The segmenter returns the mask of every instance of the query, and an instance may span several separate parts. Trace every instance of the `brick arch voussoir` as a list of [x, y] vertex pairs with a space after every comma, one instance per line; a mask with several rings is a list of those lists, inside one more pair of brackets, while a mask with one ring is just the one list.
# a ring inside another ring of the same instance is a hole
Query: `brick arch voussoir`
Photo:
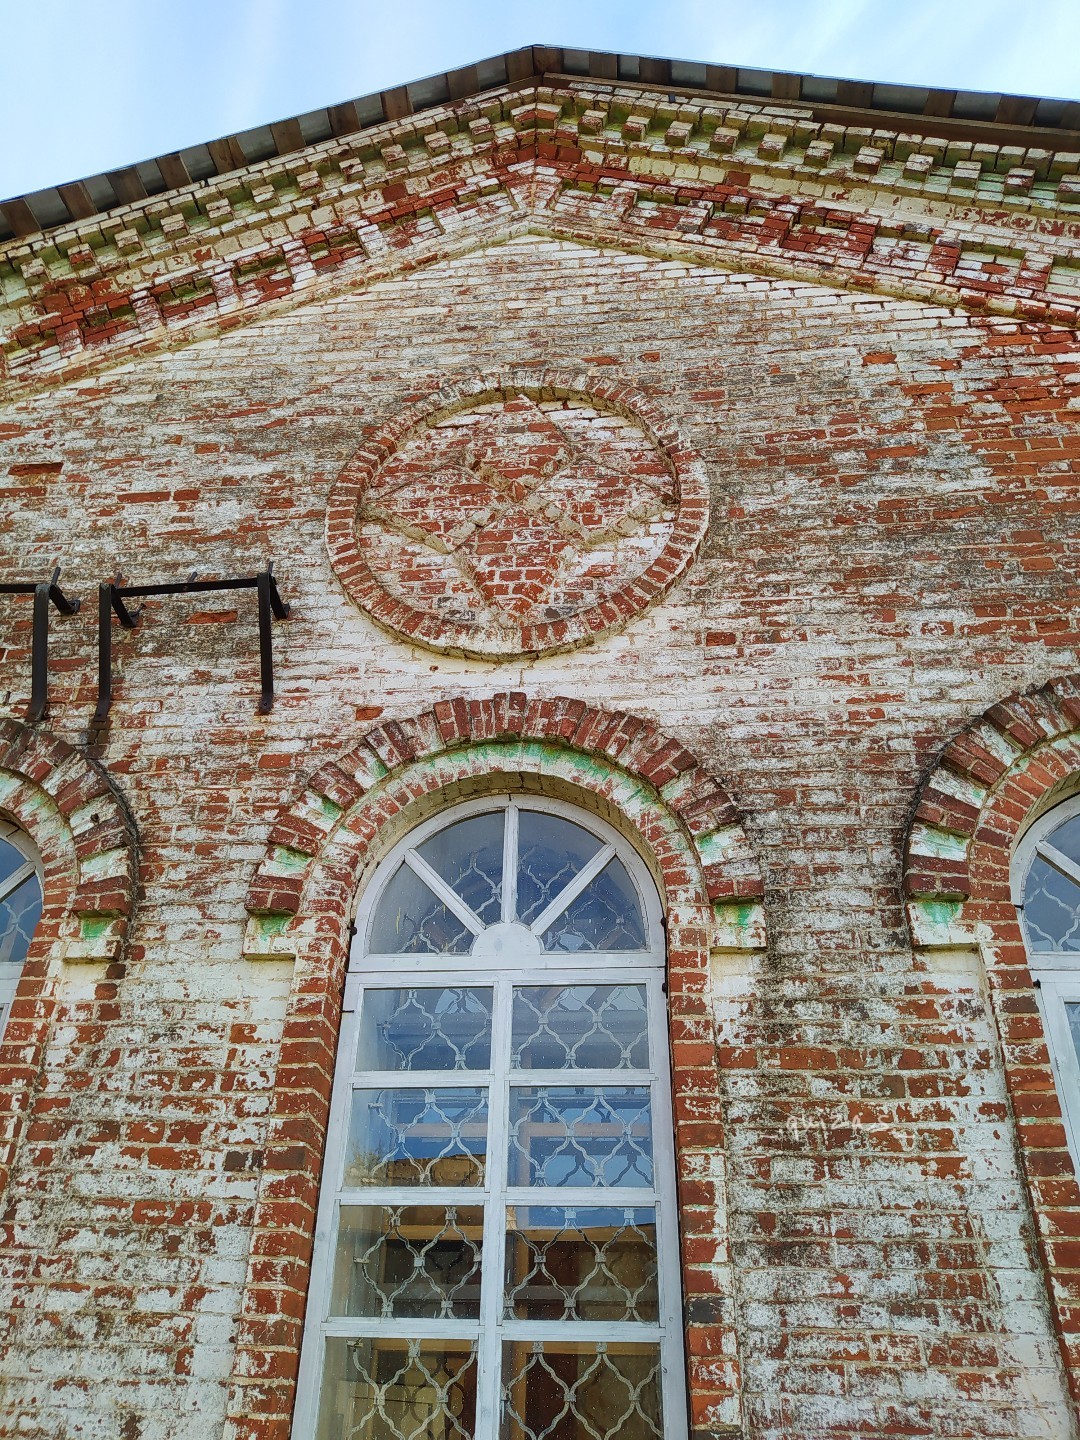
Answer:
[[0, 1044], [0, 1195], [5, 1190], [38, 1085], [55, 1006], [55, 982], [58, 962], [98, 961], [110, 966], [121, 960], [137, 892], [137, 846], [135, 825], [114, 785], [98, 765], [58, 737], [7, 718], [0, 718], [0, 811], [26, 831], [43, 859], [43, 904]]
[[1080, 1404], [1080, 1339], [1076, 1325], [1076, 1296], [1080, 1291], [1080, 1259], [1072, 1237], [1080, 1232], [1080, 1188], [1068, 1144], [1046, 1035], [1009, 880], [1014, 846], [1031, 821], [1080, 782], [1080, 674], [1071, 674], [993, 705], [948, 744], [918, 794], [904, 848], [903, 880], [909, 924], [915, 955], [951, 957], [964, 950], [978, 954], [985, 970], [1015, 1128], [1019, 1165], [1025, 1180], [1052, 1318], [1073, 1400]]
[[523, 692], [506, 692], [489, 698], [443, 700], [417, 716], [384, 722], [369, 730], [350, 751], [320, 767], [310, 778], [301, 797], [280, 814], [268, 837], [267, 849], [248, 890], [247, 907], [251, 915], [288, 917], [297, 915], [314, 870], [340, 818], [394, 769], [479, 742], [506, 740], [542, 740], [601, 757], [652, 787], [686, 830], [697, 852], [709, 902], [758, 901], [764, 893], [761, 871], [727, 789], [681, 743], [641, 716], [593, 707], [583, 701], [562, 697], [531, 701]]
[[0, 769], [8, 778], [8, 789], [0, 798], [0, 806], [23, 826], [45, 856], [51, 842], [41, 838], [42, 806], [53, 809], [63, 826], [70, 849], [71, 890], [66, 900], [69, 922], [65, 928], [65, 960], [120, 960], [138, 893], [137, 833], [134, 820], [114, 783], [101, 766], [62, 739], [7, 718], [0, 720]]
[[903, 860], [903, 890], [908, 899], [967, 900], [978, 889], [974, 867], [976, 838], [991, 841], [998, 836], [1003, 853], [1015, 841], [1031, 809], [1052, 786], [1064, 780], [1070, 772], [1066, 754], [1071, 736], [1080, 736], [1080, 675], [1070, 675], [994, 704], [949, 743], [921, 787], [906, 836]]
[[722, 1091], [707, 987], [711, 947], [760, 949], [764, 942], [761, 872], [727, 791], [682, 743], [643, 717], [595, 707], [571, 698], [531, 699], [521, 691], [484, 698], [445, 700], [412, 717], [377, 724], [345, 753], [318, 768], [275, 824], [250, 886], [247, 952], [251, 959], [297, 959], [282, 1040], [250, 1250], [249, 1272], [228, 1403], [228, 1440], [285, 1440], [289, 1433], [341, 1006], [340, 993], [348, 954], [351, 907], [362, 876], [429, 798], [471, 782], [495, 783], [532, 767], [618, 809], [625, 800], [655, 866], [667, 906], [668, 998], [678, 1176], [682, 1188], [683, 1282], [690, 1396], [695, 1415], [716, 1434], [741, 1434], [738, 1341], [717, 1296], [730, 1295], [733, 1284], [727, 1245]]

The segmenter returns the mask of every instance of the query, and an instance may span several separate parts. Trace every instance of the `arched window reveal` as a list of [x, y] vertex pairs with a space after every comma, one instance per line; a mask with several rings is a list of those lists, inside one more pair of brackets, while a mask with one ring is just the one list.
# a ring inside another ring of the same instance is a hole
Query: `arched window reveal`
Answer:
[[474, 802], [422, 827], [389, 857], [358, 917], [333, 1103], [295, 1429], [296, 1440], [587, 1440], [679, 1440], [686, 1429], [661, 915], [654, 887], [636, 852], [599, 821], [555, 802], [505, 797]]

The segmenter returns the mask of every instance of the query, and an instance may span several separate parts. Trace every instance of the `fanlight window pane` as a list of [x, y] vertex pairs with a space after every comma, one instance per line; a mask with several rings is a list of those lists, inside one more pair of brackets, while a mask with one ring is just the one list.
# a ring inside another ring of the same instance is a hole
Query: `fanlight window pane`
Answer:
[[485, 925], [497, 923], [501, 917], [504, 812], [498, 811], [461, 820], [438, 832], [418, 847], [418, 853], [454, 890]]
[[[1028, 872], [1024, 892], [1023, 922], [1029, 947], [1036, 952], [1063, 950], [1080, 951], [1080, 887], [1037, 854]], [[1060, 830], [1050, 838], [1056, 846]]]
[[353, 1091], [344, 1180], [345, 1188], [390, 1185], [482, 1186], [487, 1144], [487, 1090], [473, 1087], [441, 1088], [419, 1087], [411, 1089], [358, 1089]]
[[358, 1070], [413, 1071], [487, 1069], [490, 1064], [492, 1000], [491, 988], [427, 987], [369, 990], [364, 994], [357, 1054]]
[[531, 1320], [657, 1321], [659, 1314], [658, 1274], [655, 1211], [651, 1208], [610, 1207], [604, 1208], [529, 1206], [509, 1208], [507, 1220], [506, 1285], [505, 1312], [508, 1318]]
[[636, 985], [523, 986], [514, 990], [512, 1032], [512, 1066], [517, 1069], [544, 1069], [583, 1068], [604, 1069], [647, 1068], [649, 1061], [645, 986]]
[[330, 1315], [397, 1318], [477, 1319], [480, 1312], [480, 1278], [483, 1209], [479, 1207], [403, 1206], [343, 1206], [340, 1213]]
[[[21, 965], [26, 957], [33, 934], [41, 915], [42, 905], [42, 890], [40, 881], [36, 874], [30, 876], [0, 903], [0, 964]], [[20, 867], [26, 863], [25, 857], [19, 855]]]
[[542, 948], [552, 952], [637, 951], [646, 947], [646, 926], [639, 896], [623, 862], [592, 832], [559, 816], [524, 806], [515, 807], [517, 853], [514, 863], [516, 903], [504, 917], [504, 864], [507, 811], [502, 809], [461, 819], [409, 850], [386, 887], [373, 914], [369, 950], [375, 954], [465, 955], [487, 928], [507, 922], [530, 928], [543, 926]]
[[614, 857], [599, 875], [595, 877], [548, 928], [543, 935], [544, 949], [550, 951], [570, 951], [593, 950], [620, 951], [637, 950], [645, 948], [644, 923], [639, 901], [629, 874], [620, 859]]
[[511, 1089], [509, 1113], [510, 1126], [508, 1183], [512, 1186], [594, 1187], [599, 1186], [651, 1187], [653, 1180], [652, 1137], [649, 1091], [647, 1087], [570, 1087], [524, 1086]]
[[1074, 815], [1056, 828], [1047, 837], [1048, 841], [1059, 851], [1076, 863], [1080, 865], [1080, 815]]
[[1080, 1002], [1065, 1002], [1065, 1009], [1073, 1047], [1078, 1063], [1080, 1063]]
[[522, 809], [519, 818], [519, 852], [517, 882], [518, 918], [524, 925], [532, 923], [602, 847], [602, 842], [589, 831], [560, 817], [542, 812]]
[[371, 938], [371, 951], [380, 954], [408, 953], [465, 954], [471, 949], [473, 933], [428, 887], [408, 866], [403, 864], [399, 868], [383, 894], [375, 916]]
[[468, 1339], [414, 1339], [381, 1336], [373, 1339], [328, 1339], [317, 1440], [473, 1440], [476, 1410], [476, 1344]]
[[0, 895], [3, 895], [6, 888], [5, 883], [12, 876], [27, 864], [27, 857], [15, 846], [4, 840], [0, 840]]
[[501, 1440], [608, 1440], [661, 1440], [663, 1433], [661, 1409], [660, 1355], [657, 1346], [610, 1342], [526, 1341], [504, 1343]]

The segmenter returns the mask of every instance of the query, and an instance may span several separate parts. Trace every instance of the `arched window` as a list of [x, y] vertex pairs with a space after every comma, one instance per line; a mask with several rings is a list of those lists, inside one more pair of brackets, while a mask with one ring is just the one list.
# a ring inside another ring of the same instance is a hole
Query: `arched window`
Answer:
[[40, 874], [40, 860], [29, 838], [12, 823], [0, 817], [0, 1034], [3, 1029], [34, 931], [41, 916], [43, 896]]
[[1023, 836], [1015, 854], [1013, 868], [1014, 897], [1020, 911], [1030, 967], [1037, 984], [1074, 1162], [1080, 1171], [1080, 795], [1058, 805], [1041, 817]]
[[687, 1432], [661, 911], [655, 887], [635, 850], [601, 820], [541, 798], [493, 797], [460, 806], [418, 829], [387, 858], [361, 905], [348, 981], [328, 1139], [294, 1434], [296, 1440], [677, 1440]]

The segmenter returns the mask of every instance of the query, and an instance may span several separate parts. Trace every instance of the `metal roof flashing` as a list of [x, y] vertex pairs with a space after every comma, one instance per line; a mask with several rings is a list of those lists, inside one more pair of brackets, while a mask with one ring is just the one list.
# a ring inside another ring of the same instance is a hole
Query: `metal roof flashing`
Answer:
[[947, 90], [538, 45], [494, 56], [460, 68], [149, 159], [98, 175], [58, 185], [0, 202], [0, 245], [54, 230], [142, 201], [161, 197], [259, 163], [455, 101], [531, 83], [617, 85], [621, 89], [666, 89], [675, 98], [701, 99], [707, 96], [787, 108], [820, 121], [850, 124], [856, 114], [863, 113], [877, 126], [951, 139], [1043, 146], [1056, 151], [1080, 151], [1080, 101]]

